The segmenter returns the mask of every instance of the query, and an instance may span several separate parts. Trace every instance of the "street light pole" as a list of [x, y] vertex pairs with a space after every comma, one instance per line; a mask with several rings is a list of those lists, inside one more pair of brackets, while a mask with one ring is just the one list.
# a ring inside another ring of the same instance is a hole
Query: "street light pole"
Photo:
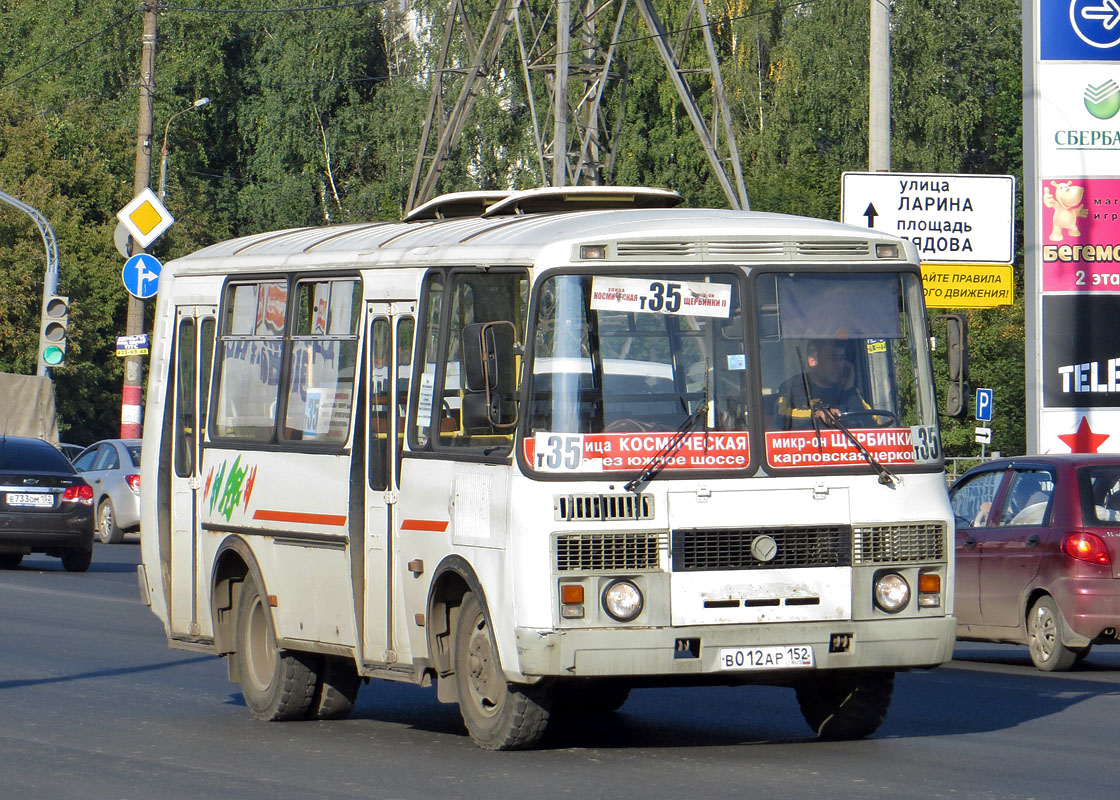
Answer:
[[210, 104], [211, 100], [207, 97], [202, 97], [194, 102], [191, 106], [174, 114], [167, 120], [161, 151], [161, 157], [159, 183], [158, 190], [158, 198], [162, 201], [165, 195], [167, 167], [168, 163], [168, 137], [170, 125], [173, 120], [182, 115], [206, 106]]

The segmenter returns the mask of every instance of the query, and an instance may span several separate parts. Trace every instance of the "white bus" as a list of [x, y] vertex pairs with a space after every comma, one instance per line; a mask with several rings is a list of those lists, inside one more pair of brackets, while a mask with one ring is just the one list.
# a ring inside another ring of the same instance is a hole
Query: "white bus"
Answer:
[[[761, 682], [793, 688], [807, 722], [822, 737], [859, 738], [876, 730], [889, 706], [895, 670], [934, 667], [950, 658], [954, 640], [952, 535], [919, 269], [913, 245], [884, 234], [819, 220], [750, 212], [678, 208], [679, 194], [663, 190], [597, 187], [447, 195], [420, 208], [403, 221], [279, 231], [223, 242], [167, 264], [160, 277], [144, 428], [141, 594], [164, 625], [171, 647], [222, 655], [253, 716], [269, 720], [340, 718], [351, 710], [361, 681], [374, 677], [436, 686], [440, 701], [457, 703], [470, 736], [484, 749], [526, 748], [539, 741], [551, 712], [588, 713], [618, 708], [632, 687]], [[835, 392], [823, 388], [824, 348], [843, 363]]]

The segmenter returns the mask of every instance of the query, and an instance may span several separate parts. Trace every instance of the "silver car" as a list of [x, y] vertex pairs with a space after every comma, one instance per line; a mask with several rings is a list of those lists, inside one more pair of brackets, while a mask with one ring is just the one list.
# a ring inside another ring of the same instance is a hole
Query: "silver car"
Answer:
[[120, 543], [125, 532], [139, 530], [139, 504], [141, 439], [107, 439], [92, 444], [74, 459], [74, 467], [94, 489], [94, 527], [97, 538], [104, 543]]

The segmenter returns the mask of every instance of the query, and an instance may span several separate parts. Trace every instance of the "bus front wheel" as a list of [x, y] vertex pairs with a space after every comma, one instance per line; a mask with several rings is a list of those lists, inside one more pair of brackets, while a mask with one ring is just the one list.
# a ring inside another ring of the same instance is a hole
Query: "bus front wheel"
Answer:
[[317, 677], [312, 656], [294, 651], [282, 651], [277, 647], [267, 603], [257, 587], [251, 580], [246, 580], [240, 595], [236, 620], [236, 659], [244, 700], [254, 718], [269, 721], [291, 720], [303, 718], [311, 706], [316, 686]]
[[837, 671], [821, 673], [797, 685], [796, 694], [804, 719], [821, 738], [835, 740], [859, 739], [870, 735], [882, 724], [889, 706], [893, 689], [894, 673], [889, 671], [880, 672], [862, 671]]
[[473, 593], [467, 593], [463, 600], [455, 629], [454, 648], [454, 667], [460, 714], [471, 737], [480, 747], [490, 750], [526, 749], [535, 745], [543, 734], [549, 718], [549, 687], [512, 685], [505, 678], [488, 620], [478, 599]]

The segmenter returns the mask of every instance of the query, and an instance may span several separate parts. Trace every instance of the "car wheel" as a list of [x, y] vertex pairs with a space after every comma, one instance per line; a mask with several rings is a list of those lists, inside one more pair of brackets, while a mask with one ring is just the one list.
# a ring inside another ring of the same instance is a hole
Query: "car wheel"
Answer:
[[502, 671], [497, 650], [487, 618], [479, 601], [473, 593], [467, 593], [463, 600], [455, 627], [454, 648], [455, 679], [461, 716], [472, 739], [481, 747], [488, 750], [526, 749], [536, 744], [543, 734], [549, 718], [550, 686], [521, 686], [510, 684]]
[[881, 672], [838, 671], [821, 673], [796, 685], [797, 698], [805, 721], [822, 739], [851, 740], [867, 737], [879, 728], [884, 719], [892, 697], [894, 672]]
[[1062, 622], [1058, 608], [1052, 597], [1044, 596], [1036, 601], [1027, 616], [1028, 647], [1032, 661], [1037, 668], [1044, 671], [1065, 671], [1070, 669], [1077, 660], [1077, 653], [1065, 645], [1062, 638]]
[[266, 601], [253, 581], [246, 579], [241, 590], [236, 618], [236, 664], [246, 705], [255, 718], [268, 721], [294, 720], [304, 718], [311, 706], [316, 685], [316, 661], [313, 655], [294, 651], [281, 651], [277, 646]]
[[72, 550], [64, 552], [61, 556], [61, 561], [65, 570], [69, 572], [84, 572], [88, 570], [92, 561], [92, 545], [88, 549]]
[[115, 512], [111, 501], [107, 498], [98, 506], [97, 517], [97, 535], [100, 542], [108, 544], [115, 544], [123, 541], [124, 532], [117, 526]]
[[8, 570], [15, 569], [20, 565], [23, 557], [22, 553], [8, 553], [4, 554], [0, 554], [0, 569]]

